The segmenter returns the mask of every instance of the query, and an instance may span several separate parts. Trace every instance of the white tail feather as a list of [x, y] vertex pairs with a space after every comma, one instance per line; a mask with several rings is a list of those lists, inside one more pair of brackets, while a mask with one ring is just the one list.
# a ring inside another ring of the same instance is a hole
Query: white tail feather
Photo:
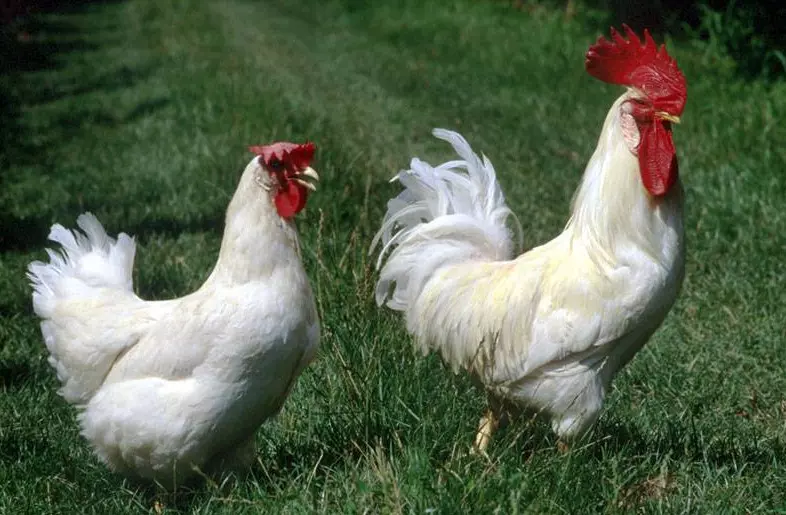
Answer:
[[81, 230], [69, 231], [59, 224], [53, 225], [48, 238], [62, 246], [61, 252], [46, 249], [51, 263], [36, 261], [28, 266], [28, 276], [34, 288], [33, 301], [36, 314], [46, 319], [50, 314], [58, 297], [78, 295], [90, 288], [108, 288], [133, 292], [132, 274], [135, 246], [133, 239], [124, 233], [120, 233], [117, 241], [107, 235], [102, 225], [93, 214], [88, 212], [78, 216], [77, 225]]
[[[33, 305], [35, 313], [42, 319], [41, 328], [46, 346], [50, 354], [49, 363], [54, 367], [63, 386], [59, 392], [70, 402], [85, 403], [99, 386], [115, 357], [129, 342], [113, 334], [114, 326], [122, 323], [122, 317], [117, 317], [127, 307], [120, 301], [124, 299], [138, 299], [133, 293], [132, 274], [135, 246], [133, 239], [124, 233], [120, 234], [117, 241], [107, 235], [99, 221], [90, 212], [78, 216], [77, 224], [81, 230], [71, 231], [56, 223], [52, 227], [48, 238], [63, 247], [59, 252], [47, 248], [50, 263], [36, 261], [29, 265], [27, 274], [33, 288]], [[87, 331], [83, 318], [98, 317], [102, 314], [94, 310], [97, 302], [103, 302], [118, 312], [106, 315], [112, 321], [97, 332]], [[112, 292], [108, 300], [97, 301], [99, 292]], [[79, 306], [93, 306], [87, 313]], [[82, 300], [89, 304], [80, 304]]]
[[521, 246], [521, 226], [506, 204], [492, 164], [487, 158], [476, 155], [463, 137], [457, 133], [442, 129], [434, 129], [434, 136], [450, 143], [462, 159], [447, 162], [435, 167], [416, 158], [412, 159], [409, 170], [402, 171], [395, 177], [405, 189], [388, 203], [388, 209], [380, 229], [372, 241], [372, 252], [379, 242], [383, 244], [376, 267], [382, 267], [376, 290], [376, 301], [380, 306], [387, 301], [387, 306], [395, 310], [405, 310], [418, 295], [429, 278], [442, 266], [471, 261], [494, 261], [511, 259], [515, 250], [510, 231], [505, 222], [512, 214]]

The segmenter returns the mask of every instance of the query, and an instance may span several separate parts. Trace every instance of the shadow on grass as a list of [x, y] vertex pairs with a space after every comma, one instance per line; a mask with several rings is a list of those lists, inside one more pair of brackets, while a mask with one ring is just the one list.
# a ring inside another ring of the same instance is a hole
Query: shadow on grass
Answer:
[[4, 432], [0, 438], [0, 459], [9, 463], [19, 462], [23, 460], [29, 460], [32, 455], [46, 455], [51, 447], [51, 443], [46, 435], [42, 434], [31, 434], [28, 432], [24, 432], [14, 427], [10, 428], [6, 427]]
[[0, 6], [0, 26], [10, 24], [15, 22], [22, 18], [27, 18], [42, 13], [59, 13], [78, 12], [83, 10], [91, 5], [106, 3], [117, 3], [124, 0], [4, 0]]
[[204, 232], [209, 233], [222, 234], [224, 227], [224, 219], [225, 209], [221, 208], [220, 210], [214, 213], [208, 213], [186, 221], [170, 218], [163, 218], [147, 219], [137, 224], [123, 227], [122, 231], [139, 238], [143, 240], [155, 235], [161, 235], [175, 238], [183, 234], [200, 233]]
[[126, 485], [130, 491], [144, 499], [142, 504], [148, 506], [160, 505], [169, 510], [190, 512], [194, 507], [202, 505], [209, 500], [218, 497], [228, 501], [236, 494], [242, 498], [244, 485], [250, 485], [257, 491], [273, 497], [279, 494], [278, 483], [292, 481], [295, 476], [302, 476], [302, 471], [319, 463], [314, 479], [318, 480], [320, 476], [326, 476], [330, 467], [347, 458], [331, 452], [331, 457], [325, 458], [321, 448], [316, 445], [305, 444], [286, 448], [280, 445], [273, 456], [268, 455], [260, 457], [265, 463], [264, 468], [258, 460], [247, 473], [233, 473], [219, 477], [208, 478], [197, 476], [175, 489], [169, 491], [147, 481], [136, 479], [125, 479]]
[[665, 421], [662, 430], [657, 433], [645, 434], [630, 426], [617, 423], [601, 423], [594, 430], [594, 438], [603, 440], [583, 451], [599, 461], [610, 455], [620, 455], [643, 456], [648, 455], [669, 456], [673, 459], [685, 462], [701, 462], [717, 467], [735, 467], [743, 463], [753, 467], [766, 467], [773, 463], [774, 457], [784, 455], [786, 448], [781, 442], [769, 442], [765, 447], [754, 439], [743, 438], [703, 441], [695, 434], [676, 424]]
[[35, 372], [28, 362], [21, 361], [15, 361], [11, 362], [0, 362], [0, 390], [9, 390], [14, 389], [25, 382], [34, 375]]
[[[375, 447], [386, 449], [396, 448], [400, 445], [407, 446], [407, 439], [398, 437], [395, 432], [401, 428], [390, 425], [377, 428], [369, 434], [361, 427], [343, 430], [327, 419], [307, 441], [294, 441], [290, 439], [275, 442], [275, 447], [270, 447], [266, 441], [257, 452], [257, 460], [247, 473], [208, 478], [196, 477], [174, 491], [166, 491], [158, 486], [138, 480], [127, 480], [127, 484], [133, 492], [141, 497], [144, 505], [152, 506], [160, 502], [165, 508], [181, 511], [190, 511], [195, 507], [217, 497], [229, 502], [233, 499], [242, 499], [249, 488], [268, 497], [276, 497], [294, 481], [308, 477], [310, 482], [318, 484], [327, 481], [336, 469], [355, 466], [370, 455]], [[275, 422], [270, 420], [259, 429], [264, 433], [266, 425]]]
[[12, 215], [6, 212], [0, 212], [0, 252], [13, 251], [25, 251], [41, 247], [47, 236], [50, 225], [47, 217], [39, 216], [31, 218], [20, 218]]
[[[73, 138], [85, 137], [84, 131], [121, 126], [149, 115], [167, 104], [167, 98], [156, 97], [145, 100], [122, 114], [111, 113], [92, 102], [75, 103], [75, 108], [53, 116], [42, 126], [30, 127], [22, 115], [32, 107], [97, 92], [109, 92], [127, 89], [150, 75], [153, 66], [135, 68], [123, 64], [110, 69], [106, 65], [94, 72], [66, 80], [41, 79], [29, 74], [62, 67], [67, 54], [97, 51], [103, 44], [112, 44], [113, 26], [91, 27], [86, 31], [73, 16], [106, 3], [118, 3], [120, 0], [36, 0], [24, 2], [12, 0], [3, 4], [0, 28], [0, 146], [0, 187], [31, 180], [26, 164], [34, 166], [42, 184], [46, 182], [46, 176], [57, 176], [62, 173], [55, 150]], [[8, 205], [0, 205], [0, 251], [24, 251], [43, 246], [54, 219], [52, 212], [38, 212], [21, 216]], [[69, 206], [69, 212], [81, 206]], [[166, 222], [160, 222], [162, 227], [171, 226]]]
[[[579, 457], [581, 463], [600, 463], [621, 457], [666, 457], [682, 463], [703, 463], [715, 468], [736, 468], [743, 464], [752, 469], [768, 467], [786, 452], [786, 448], [781, 441], [772, 441], [762, 444], [761, 439], [749, 438], [750, 434], [740, 434], [738, 438], [729, 438], [706, 441], [695, 432], [677, 422], [666, 421], [651, 432], [643, 433], [630, 424], [601, 420], [584, 439], [570, 444], [568, 453], [564, 457], [572, 455]], [[546, 417], [539, 416], [518, 421], [499, 431], [492, 442], [491, 455], [502, 454], [520, 456], [522, 464], [534, 455], [542, 452], [558, 454], [558, 438], [551, 430]]]

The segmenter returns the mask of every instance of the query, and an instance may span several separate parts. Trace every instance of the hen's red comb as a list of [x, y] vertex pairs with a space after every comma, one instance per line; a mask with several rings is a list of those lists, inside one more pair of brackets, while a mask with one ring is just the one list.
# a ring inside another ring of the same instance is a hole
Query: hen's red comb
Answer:
[[303, 144], [298, 144], [287, 142], [277, 142], [269, 145], [255, 146], [250, 146], [249, 150], [259, 156], [266, 167], [270, 167], [276, 160], [285, 168], [299, 171], [308, 167], [313, 157], [315, 150], [315, 145], [310, 142]]
[[627, 39], [611, 27], [611, 42], [600, 36], [596, 44], [590, 47], [586, 55], [585, 67], [589, 74], [605, 82], [633, 87], [646, 95], [656, 110], [664, 111], [675, 116], [681, 115], [686, 101], [686, 82], [674, 59], [669, 56], [663, 44], [659, 50], [646, 28], [643, 43], [631, 28], [623, 24]]

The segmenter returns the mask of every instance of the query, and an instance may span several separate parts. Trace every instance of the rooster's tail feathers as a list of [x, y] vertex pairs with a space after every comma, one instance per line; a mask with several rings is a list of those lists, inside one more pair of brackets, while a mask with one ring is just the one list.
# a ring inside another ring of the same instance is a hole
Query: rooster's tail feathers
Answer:
[[35, 312], [43, 318], [48, 318], [57, 299], [67, 296], [77, 296], [88, 289], [97, 288], [106, 288], [133, 292], [132, 274], [135, 246], [134, 239], [124, 233], [120, 233], [117, 240], [108, 236], [102, 225], [94, 215], [88, 212], [78, 216], [77, 225], [81, 230], [70, 231], [59, 224], [53, 225], [48, 238], [61, 245], [62, 249], [58, 251], [46, 249], [50, 259], [49, 264], [38, 261], [29, 264], [28, 275], [34, 289], [33, 300]]
[[376, 300], [379, 305], [385, 302], [392, 309], [405, 310], [434, 272], [443, 266], [471, 261], [493, 261], [510, 259], [515, 249], [506, 221], [511, 214], [517, 230], [518, 244], [521, 245], [521, 226], [506, 204], [492, 164], [485, 156], [479, 157], [460, 134], [442, 129], [434, 129], [434, 136], [450, 143], [461, 159], [450, 161], [434, 167], [416, 158], [412, 159], [409, 170], [402, 171], [395, 177], [405, 188], [398, 196], [390, 200], [382, 226], [372, 241], [372, 251], [380, 242], [382, 246], [377, 266], [382, 268], [376, 290]]

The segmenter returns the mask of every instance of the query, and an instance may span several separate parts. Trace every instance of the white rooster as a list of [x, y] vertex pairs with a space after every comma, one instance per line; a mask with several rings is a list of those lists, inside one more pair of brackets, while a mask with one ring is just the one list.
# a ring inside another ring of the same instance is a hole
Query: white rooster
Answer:
[[76, 220], [81, 232], [53, 225], [49, 238], [61, 245], [63, 254], [47, 249], [51, 263], [31, 262], [28, 275], [34, 288], [33, 303], [52, 364], [62, 384], [60, 395], [78, 407], [82, 432], [100, 459], [112, 469], [130, 476], [152, 479], [169, 486], [181, 483], [199, 469], [207, 473], [250, 467], [254, 459], [254, 439], [257, 428], [281, 408], [297, 377], [313, 358], [318, 346], [320, 330], [313, 294], [301, 261], [297, 233], [292, 217], [304, 207], [312, 184], [304, 179], [319, 177], [309, 165], [315, 148], [312, 144], [277, 143], [250, 149], [257, 154], [247, 166], [227, 210], [226, 224], [218, 260], [210, 276], [196, 292], [178, 299], [151, 302], [140, 299], [132, 289], [132, 271], [135, 248], [134, 240], [122, 232], [115, 241], [92, 214], [86, 212]]
[[628, 86], [608, 111], [598, 143], [573, 202], [571, 216], [563, 232], [554, 239], [517, 257], [506, 219], [510, 215], [490, 161], [478, 157], [460, 135], [437, 128], [434, 135], [451, 143], [461, 159], [433, 167], [415, 158], [397, 178], [405, 190], [389, 202], [387, 214], [371, 248], [382, 242], [378, 265], [382, 267], [376, 291], [377, 303], [405, 313], [407, 328], [423, 352], [438, 351], [453, 370], [466, 369], [488, 392], [490, 408], [481, 421], [474, 447], [483, 452], [502, 415], [525, 408], [547, 413], [561, 442], [583, 435], [598, 417], [611, 380], [656, 331], [676, 299], [684, 274], [683, 200], [670, 124], [678, 121], [686, 100], [686, 80], [663, 46], [659, 50], [646, 31], [644, 43], [626, 26], [627, 39], [612, 29], [611, 42], [601, 37], [587, 52], [586, 70], [601, 81]]

